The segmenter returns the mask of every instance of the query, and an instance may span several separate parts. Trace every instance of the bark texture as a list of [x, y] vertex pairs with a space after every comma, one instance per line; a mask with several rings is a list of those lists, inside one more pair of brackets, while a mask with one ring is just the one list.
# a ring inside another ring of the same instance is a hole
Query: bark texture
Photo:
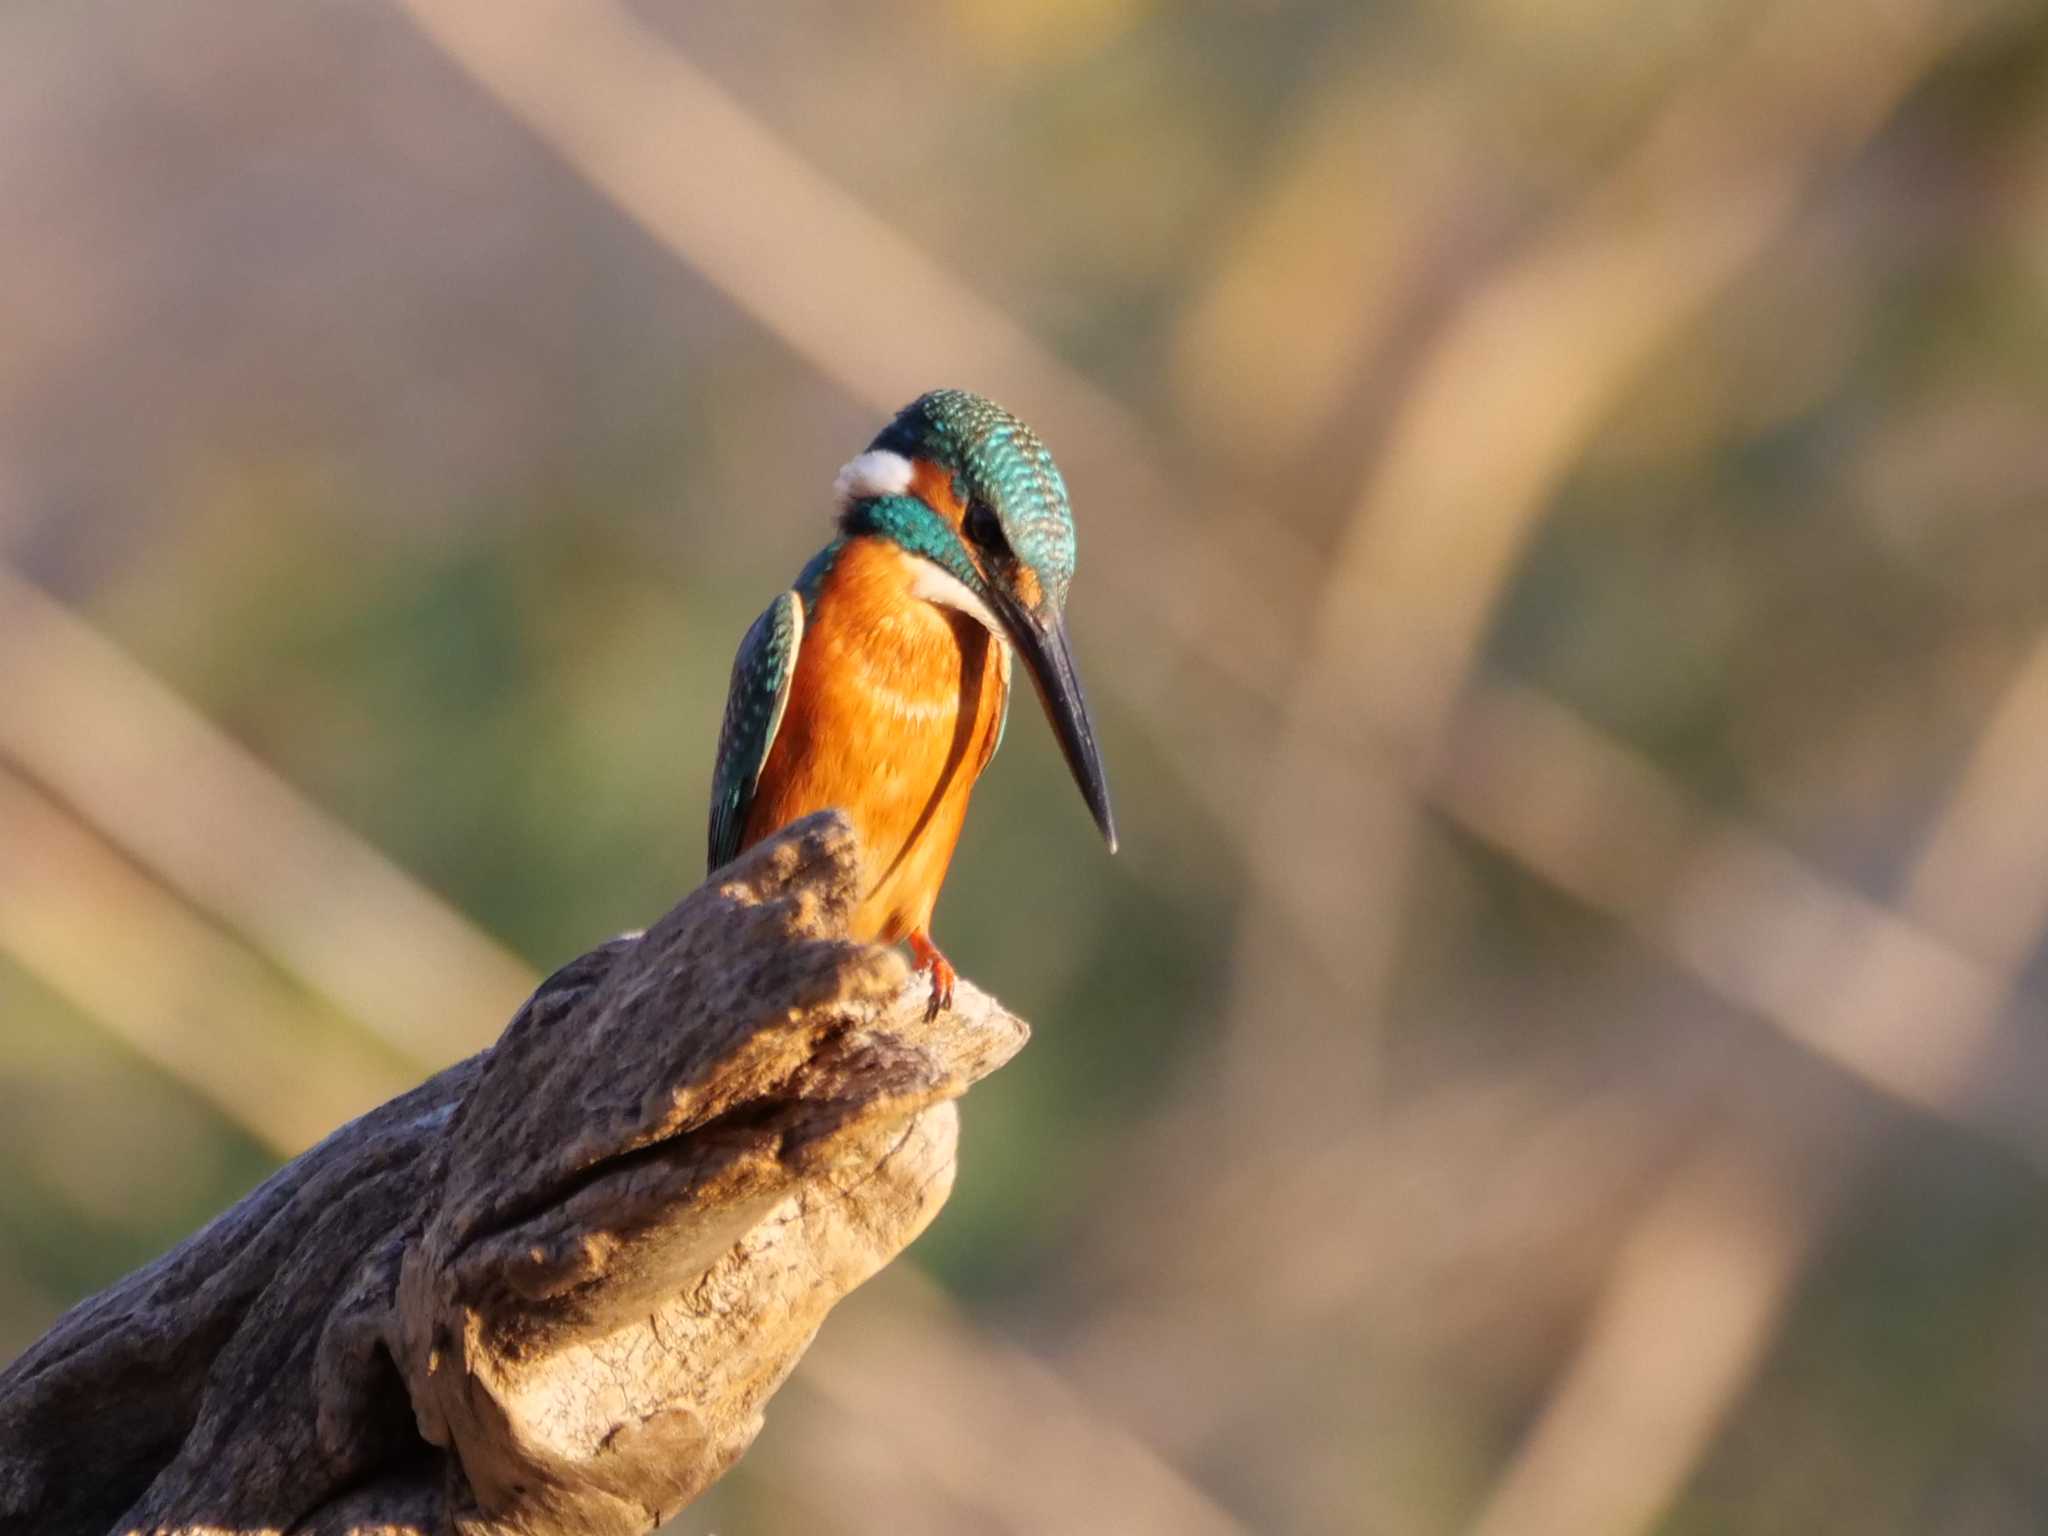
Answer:
[[927, 1022], [924, 990], [893, 951], [846, 940], [859, 854], [845, 821], [827, 812], [748, 852], [642, 935], [611, 940], [543, 983], [493, 1047], [343, 1127], [163, 1258], [75, 1308], [0, 1376], [0, 1533], [514, 1533], [642, 1533], [690, 1501], [739, 1457], [829, 1308], [911, 1242], [947, 1198], [954, 1170], [958, 1095], [1022, 1048], [1026, 1025], [964, 983], [952, 1009]]

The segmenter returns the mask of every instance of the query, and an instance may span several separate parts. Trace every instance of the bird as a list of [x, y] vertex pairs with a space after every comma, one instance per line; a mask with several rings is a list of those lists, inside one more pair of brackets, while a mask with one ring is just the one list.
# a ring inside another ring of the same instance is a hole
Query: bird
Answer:
[[976, 783], [1005, 736], [1013, 655], [1021, 656], [1082, 797], [1112, 855], [1118, 840], [1104, 767], [1070, 645], [1064, 616], [1077, 550], [1065, 480], [1038, 435], [1009, 411], [970, 391], [939, 388], [907, 404], [835, 477], [836, 533], [746, 631], [735, 655], [714, 766], [707, 855], [711, 872], [803, 815], [835, 807], [850, 819], [864, 852], [850, 937], [884, 943], [908, 942], [917, 972], [929, 975], [928, 1019], [951, 1004], [958, 973], [932, 940], [931, 919]]

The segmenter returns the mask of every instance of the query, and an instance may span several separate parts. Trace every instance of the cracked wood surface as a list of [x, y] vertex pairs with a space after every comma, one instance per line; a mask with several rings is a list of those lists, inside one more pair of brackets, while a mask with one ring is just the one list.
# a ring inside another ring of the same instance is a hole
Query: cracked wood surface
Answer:
[[0, 1533], [520, 1533], [524, 1536], [640, 1532], [688, 1503], [737, 1459], [831, 1306], [901, 1251], [935, 1215], [951, 1188], [958, 1124], [954, 1099], [1021, 1049], [1027, 1027], [970, 985], [928, 1023], [924, 987], [894, 951], [846, 940], [859, 854], [845, 821], [825, 812], [750, 850], [641, 935], [611, 940], [548, 978], [492, 1047], [336, 1131], [170, 1253], [74, 1308], [0, 1375]]

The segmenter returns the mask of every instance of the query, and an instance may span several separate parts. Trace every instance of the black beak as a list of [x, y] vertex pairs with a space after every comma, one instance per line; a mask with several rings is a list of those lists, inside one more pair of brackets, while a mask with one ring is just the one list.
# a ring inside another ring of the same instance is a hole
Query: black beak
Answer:
[[1071, 653], [1063, 617], [1056, 614], [1047, 619], [1028, 609], [991, 583], [999, 615], [1030, 673], [1071, 772], [1111, 853], [1117, 850], [1117, 838], [1104, 769]]

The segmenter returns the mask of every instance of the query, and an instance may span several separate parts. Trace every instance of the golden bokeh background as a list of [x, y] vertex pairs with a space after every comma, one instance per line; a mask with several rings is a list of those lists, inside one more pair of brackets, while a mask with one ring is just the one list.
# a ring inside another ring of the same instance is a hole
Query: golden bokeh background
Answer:
[[1082, 538], [1072, 617], [1125, 835], [1106, 859], [1028, 694], [976, 803], [936, 930], [958, 965], [1038, 1026], [1032, 1048], [968, 1101], [959, 1188], [914, 1254], [836, 1312], [744, 1463], [671, 1529], [696, 1533], [1880, 1533], [2022, 1536], [2048, 1512], [2048, 13], [2021, 0], [1456, 0], [1363, 7], [1320, 0], [689, 6], [670, 0], [333, 0], [287, 7], [31, 0], [0, 15], [0, 871], [0, 1358], [346, 1118], [491, 1038], [539, 972], [663, 909], [698, 880], [711, 746], [736, 637], [828, 533], [832, 474], [899, 404], [939, 383], [984, 390], [1039, 427], [1067, 471]]

